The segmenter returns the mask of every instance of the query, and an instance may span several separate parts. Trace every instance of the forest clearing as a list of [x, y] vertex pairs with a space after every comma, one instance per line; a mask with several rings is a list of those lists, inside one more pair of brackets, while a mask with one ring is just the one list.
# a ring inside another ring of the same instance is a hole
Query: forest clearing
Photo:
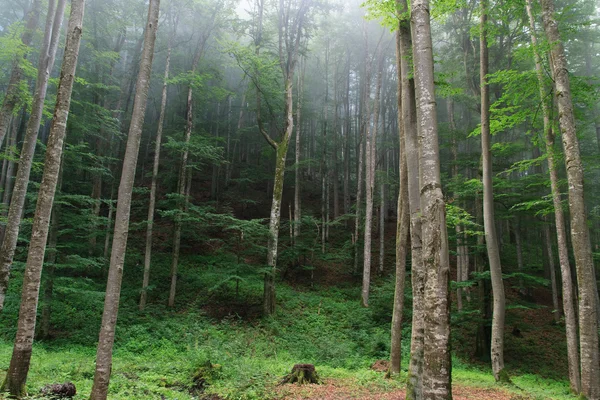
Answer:
[[0, 399], [149, 399], [258, 400], [327, 399], [486, 400], [600, 399], [600, 156], [600, 4], [591, 0], [0, 0]]

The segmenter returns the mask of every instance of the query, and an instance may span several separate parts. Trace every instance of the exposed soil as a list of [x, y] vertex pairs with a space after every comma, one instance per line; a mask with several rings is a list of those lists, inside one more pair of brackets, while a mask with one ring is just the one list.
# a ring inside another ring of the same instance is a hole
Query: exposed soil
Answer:
[[[398, 390], [390, 392], [386, 392], [381, 389], [375, 389], [362, 387], [350, 386], [345, 382], [337, 380], [325, 380], [325, 383], [321, 385], [284, 385], [278, 388], [279, 400], [345, 400], [405, 400], [405, 394], [404, 390]], [[512, 400], [521, 399], [526, 400], [526, 398], [516, 396], [500, 389], [485, 389], [453, 385], [453, 400]]]

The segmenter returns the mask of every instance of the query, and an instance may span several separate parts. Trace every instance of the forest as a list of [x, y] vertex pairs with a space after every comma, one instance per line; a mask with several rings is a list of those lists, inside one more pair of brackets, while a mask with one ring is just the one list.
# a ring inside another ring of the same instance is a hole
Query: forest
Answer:
[[600, 399], [600, 68], [600, 4], [595, 0], [37, 0], [0, 0], [0, 399], [52, 399], [347, 400], [491, 400]]

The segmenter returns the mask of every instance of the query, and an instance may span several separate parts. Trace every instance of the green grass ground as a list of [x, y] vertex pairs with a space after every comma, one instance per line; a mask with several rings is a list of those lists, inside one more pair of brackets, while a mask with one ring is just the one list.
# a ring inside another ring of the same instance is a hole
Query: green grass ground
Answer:
[[[262, 285], [259, 274], [249, 274], [241, 281], [237, 295], [235, 281], [227, 278], [229, 272], [219, 264], [202, 257], [189, 257], [183, 262], [179, 290], [178, 305], [173, 311], [163, 306], [166, 282], [159, 269], [153, 277], [159, 282], [151, 294], [152, 302], [143, 314], [137, 311], [137, 279], [139, 268], [129, 266], [122, 297], [109, 399], [199, 399], [195, 374], [209, 362], [216, 367], [202, 371], [207, 384], [205, 393], [214, 393], [226, 399], [270, 399], [276, 396], [274, 387], [295, 363], [314, 363], [322, 378], [339, 380], [347, 384], [393, 391], [403, 387], [402, 377], [396, 380], [385, 379], [383, 373], [370, 370], [370, 365], [378, 359], [388, 359], [392, 278], [382, 278], [373, 289], [370, 309], [359, 307], [359, 285], [344, 282], [334, 287], [305, 284], [278, 284], [278, 311], [271, 319], [258, 318]], [[71, 277], [58, 280], [53, 315], [54, 339], [35, 343], [28, 383], [29, 393], [36, 394], [45, 384], [72, 381], [78, 389], [77, 399], [87, 398], [91, 388], [94, 370], [95, 345], [102, 306], [102, 285], [92, 280]], [[575, 399], [570, 394], [565, 379], [550, 379], [551, 373], [532, 373], [515, 368], [511, 370], [514, 386], [505, 387], [518, 399]], [[476, 365], [454, 358], [453, 379], [456, 384], [483, 388], [496, 387], [489, 369], [484, 364]], [[16, 293], [12, 293], [4, 315], [0, 316], [0, 380], [5, 376], [12, 349], [11, 339], [16, 318]], [[462, 334], [459, 345], [469, 347], [475, 342]], [[409, 343], [406, 339], [403, 346], [404, 362], [408, 356]], [[410, 336], [410, 326], [406, 323], [402, 332], [407, 340]], [[168, 262], [167, 256], [156, 261]]]

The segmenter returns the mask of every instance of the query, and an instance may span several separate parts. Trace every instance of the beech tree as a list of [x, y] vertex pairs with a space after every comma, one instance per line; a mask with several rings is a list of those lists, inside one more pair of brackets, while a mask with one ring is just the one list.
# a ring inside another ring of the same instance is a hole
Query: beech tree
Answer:
[[[275, 313], [275, 279], [277, 272], [277, 264], [278, 244], [282, 197], [288, 147], [292, 136], [294, 125], [293, 104], [293, 89], [294, 75], [307, 26], [306, 18], [312, 6], [312, 0], [280, 0], [277, 11], [278, 19], [278, 59], [284, 82], [284, 123], [279, 141], [274, 140], [265, 127], [261, 110], [262, 98], [259, 76], [255, 75], [251, 77], [257, 92], [257, 122], [260, 132], [269, 145], [275, 150], [276, 159], [272, 201], [269, 224], [270, 234], [267, 247], [267, 264], [270, 271], [264, 273], [263, 314], [268, 315]], [[258, 57], [262, 43], [262, 39], [264, 4], [264, 0], [258, 0], [257, 33], [255, 39], [256, 53]]]
[[492, 369], [496, 381], [503, 381], [508, 379], [504, 367], [504, 335], [505, 313], [505, 298], [500, 257], [496, 232], [494, 206], [492, 174], [491, 146], [489, 98], [488, 74], [487, 13], [487, 0], [483, 0], [479, 3], [481, 8], [480, 41], [480, 77], [481, 99], [481, 134], [483, 177], [483, 210], [485, 239], [492, 283], [493, 305], [491, 351]]
[[598, 325], [597, 319], [598, 307], [596, 298], [598, 290], [596, 284], [584, 196], [584, 176], [575, 121], [569, 75], [569, 70], [560, 36], [557, 22], [554, 15], [554, 2], [550, 0], [541, 0], [542, 10], [542, 18], [546, 36], [551, 46], [550, 54], [552, 75], [554, 80], [556, 101], [558, 108], [569, 191], [569, 204], [571, 232], [571, 238], [577, 274], [579, 305], [579, 327], [581, 359], [581, 387], [583, 395], [591, 399], [600, 398], [600, 383]]
[[569, 378], [572, 390], [576, 393], [581, 393], [581, 382], [579, 352], [579, 345], [572, 279], [567, 242], [567, 233], [561, 197], [555, 150], [555, 140], [551, 120], [551, 111], [547, 100], [548, 96], [540, 50], [538, 46], [535, 22], [531, 1], [527, 0], [526, 5], [531, 31], [531, 38], [535, 61], [535, 67], [539, 88], [539, 94], [542, 110], [544, 135], [553, 204], [558, 245], [558, 251], [562, 282], [563, 312], [564, 310], [567, 343]]
[[102, 321], [97, 351], [94, 381], [90, 398], [95, 400], [106, 399], [112, 367], [112, 352], [120, 297], [123, 268], [125, 259], [129, 226], [132, 193], [143, 122], [145, 116], [147, 99], [154, 54], [154, 47], [158, 25], [158, 20], [160, 0], [150, 0], [141, 61], [139, 71], [132, 115], [119, 187], [114, 231]]
[[425, 274], [424, 297], [424, 344], [423, 349], [424, 359], [422, 381], [422, 395], [424, 399], [451, 399], [451, 375], [449, 291], [449, 253], [444, 200], [441, 186], [437, 118], [433, 70], [433, 55], [429, 6], [429, 0], [416, 0], [411, 5], [411, 24], [413, 35], [413, 54], [417, 120], [419, 143], [420, 196], [422, 231], [422, 261]]
[[171, 29], [167, 52], [166, 61], [161, 98], [160, 114], [159, 118], [154, 151], [154, 155], [148, 211], [148, 223], [146, 233], [146, 237], [144, 263], [144, 270], [141, 294], [139, 304], [140, 311], [144, 310], [146, 304], [150, 273], [152, 250], [153, 231], [157, 186], [157, 182], [162, 144], [162, 137], [164, 126], [167, 101], [168, 85], [173, 44], [175, 36], [178, 17], [174, 21], [171, 16]]

